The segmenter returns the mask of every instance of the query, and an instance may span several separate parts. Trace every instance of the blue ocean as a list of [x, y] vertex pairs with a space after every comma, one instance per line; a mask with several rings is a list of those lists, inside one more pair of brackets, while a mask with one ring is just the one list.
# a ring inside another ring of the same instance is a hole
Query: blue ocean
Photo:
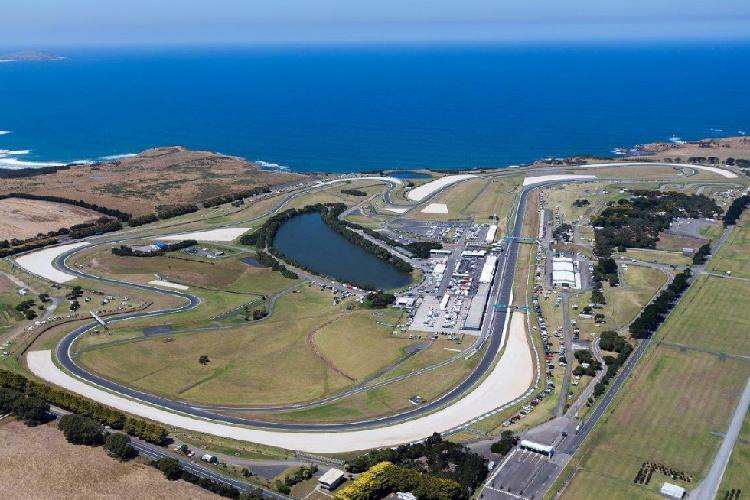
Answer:
[[50, 48], [68, 58], [62, 61], [1, 63], [0, 77], [0, 167], [10, 168], [116, 157], [157, 146], [178, 145], [220, 152], [295, 170], [336, 172], [384, 169], [503, 167], [545, 157], [587, 153], [606, 156], [612, 149], [679, 136], [684, 140], [733, 135], [750, 129], [750, 44], [683, 45], [541, 45], [359, 46], [131, 49], [94, 50]]

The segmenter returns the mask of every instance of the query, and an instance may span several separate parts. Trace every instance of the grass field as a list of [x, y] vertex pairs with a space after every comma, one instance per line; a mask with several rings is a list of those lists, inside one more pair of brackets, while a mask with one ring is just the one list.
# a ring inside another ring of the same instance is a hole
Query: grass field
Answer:
[[519, 186], [523, 180], [522, 176], [514, 176], [510, 177], [493, 177], [480, 196], [479, 196], [465, 208], [465, 213], [474, 216], [477, 222], [485, 222], [494, 215], [498, 216], [498, 226], [503, 229], [498, 231], [498, 236], [502, 236], [512, 204]]
[[271, 415], [260, 416], [276, 421], [301, 422], [337, 422], [354, 421], [386, 415], [412, 408], [409, 398], [415, 395], [419, 395], [428, 400], [440, 396], [456, 385], [468, 375], [482, 357], [478, 354], [469, 360], [461, 359], [440, 368], [352, 396], [336, 402], [305, 410], [291, 412], [275, 413]]
[[[300, 293], [289, 293], [279, 299], [273, 316], [266, 321], [245, 325], [229, 330], [188, 333], [105, 347], [83, 353], [80, 358], [81, 363], [96, 372], [126, 384], [163, 395], [205, 404], [260, 405], [306, 401], [334, 393], [403, 356], [402, 349], [414, 342], [388, 338], [389, 328], [376, 324], [380, 319], [367, 310], [346, 311], [344, 305], [332, 306], [332, 294], [303, 286]], [[211, 361], [207, 366], [198, 365], [197, 359], [205, 353]]]
[[42, 498], [75, 500], [132, 498], [154, 500], [170, 500], [176, 498], [186, 498], [198, 500], [216, 500], [217, 496], [196, 486], [183, 481], [170, 482], [157, 470], [147, 465], [140, 459], [126, 463], [108, 457], [101, 447], [76, 446], [66, 442], [62, 433], [51, 425], [29, 428], [17, 421], [9, 419], [0, 423], [0, 482], [3, 486], [3, 498], [18, 500], [28, 500]]
[[[633, 320], [648, 301], [653, 297], [656, 292], [666, 281], [666, 276], [661, 271], [646, 267], [631, 265], [627, 270], [623, 271], [627, 285], [618, 287], [610, 287], [606, 284], [604, 294], [607, 302], [598, 312], [605, 315], [606, 324], [599, 327], [596, 326], [593, 319], [578, 319], [578, 325], [581, 330], [581, 338], [589, 339], [589, 333], [618, 328], [626, 326]], [[587, 292], [575, 298], [575, 302], [579, 307], [578, 313], [590, 302], [591, 292]], [[571, 311], [572, 317], [577, 317], [577, 312]]]
[[606, 491], [606, 496], [607, 500], [659, 500], [665, 498], [656, 493], [647, 489], [648, 488], [635, 486], [632, 482], [628, 482], [583, 470], [579, 470], [565, 491], [563, 498], [567, 499], [586, 500], [602, 500], [602, 493]]
[[663, 250], [669, 252], [680, 252], [681, 254], [683, 248], [692, 248], [697, 250], [699, 247], [708, 242], [708, 240], [703, 240], [694, 238], [684, 237], [672, 234], [661, 232], [659, 235], [659, 240], [656, 246], [657, 250]]
[[723, 476], [717, 499], [723, 499], [727, 491], [733, 489], [738, 489], [744, 492], [750, 491], [750, 476], [747, 471], [750, 471], [750, 415], [747, 415], [744, 422], [739, 438], [735, 444], [726, 470]]
[[746, 215], [740, 221], [732, 231], [724, 244], [720, 249], [717, 255], [713, 258], [709, 264], [709, 269], [718, 272], [725, 273], [730, 270], [733, 276], [750, 278], [750, 218]]
[[698, 230], [700, 235], [708, 239], [713, 243], [717, 241], [722, 235], [724, 231], [723, 227], [711, 225], [703, 226]]
[[644, 249], [628, 248], [626, 252], [626, 258], [633, 258], [647, 262], [655, 262], [663, 264], [681, 266], [689, 266], [692, 262], [691, 258], [676, 252], [669, 252], [657, 250]]
[[701, 276], [658, 332], [657, 338], [672, 342], [739, 355], [750, 355], [750, 346], [747, 342], [747, 333], [750, 328], [750, 316], [747, 312], [750, 301], [750, 282], [710, 276]]
[[[686, 473], [693, 479], [690, 483], [675, 480], [671, 481], [691, 489], [705, 475], [721, 440], [710, 433], [725, 431], [737, 402], [736, 392], [742, 388], [750, 372], [750, 363], [730, 359], [721, 362], [717, 356], [694, 351], [681, 352], [678, 348], [660, 346], [649, 351], [626, 390], [620, 393], [611, 414], [605, 417], [604, 424], [592, 437], [579, 466], [592, 476], [583, 475], [587, 488], [569, 488], [562, 497], [567, 500], [588, 498], [591, 491], [600, 491], [613, 481], [620, 483], [625, 491], [622, 498], [638, 498], [643, 486], [632, 483], [644, 462], [655, 462]], [[647, 489], [656, 490], [667, 477], [655, 472]]]

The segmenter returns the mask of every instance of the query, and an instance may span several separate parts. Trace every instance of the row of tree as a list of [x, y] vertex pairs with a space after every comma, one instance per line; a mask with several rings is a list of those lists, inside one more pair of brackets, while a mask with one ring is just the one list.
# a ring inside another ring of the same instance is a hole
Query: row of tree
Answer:
[[746, 195], [743, 195], [734, 200], [730, 206], [727, 210], [723, 218], [724, 225], [725, 227], [733, 224], [739, 219], [743, 212], [750, 204], [750, 196]]
[[[601, 344], [606, 333], [608, 341], [621, 348], [616, 357], [610, 356], [605, 356], [604, 359], [607, 365], [607, 369], [600, 382], [594, 386], [594, 397], [598, 397], [602, 395], [606, 392], [606, 387], [629, 357], [633, 350], [632, 345], [614, 331], [608, 331], [602, 333], [602, 339], [600, 339], [600, 347], [604, 348]], [[614, 338], [619, 336], [619, 340]]]
[[178, 460], [171, 458], [162, 458], [150, 462], [151, 466], [161, 471], [166, 478], [171, 481], [182, 480], [191, 483], [218, 495], [228, 498], [238, 500], [262, 500], [262, 495], [260, 489], [255, 488], [249, 491], [241, 491], [238, 489], [221, 482], [215, 481], [204, 477], [200, 477], [193, 473], [182, 468]]
[[651, 336], [663, 321], [665, 317], [674, 306], [676, 300], [689, 286], [689, 279], [692, 273], [689, 268], [676, 275], [672, 283], [664, 290], [648, 305], [642, 310], [640, 314], [630, 325], [629, 330], [634, 338], [642, 339], [651, 337]]
[[299, 278], [297, 274], [289, 269], [283, 264], [278, 259], [288, 259], [290, 264], [304, 270], [304, 266], [298, 267], [302, 265], [287, 258], [275, 248], [269, 248], [268, 251], [275, 256], [277, 256], [277, 258], [271, 256], [262, 251], [256, 251], [256, 259], [262, 264], [270, 268], [274, 271], [280, 272], [283, 277], [295, 280]]
[[355, 189], [342, 189], [341, 192], [342, 194], [346, 194], [348, 195], [362, 197], [367, 196], [367, 192], [361, 190]]
[[37, 398], [47, 403], [80, 415], [85, 415], [104, 425], [110, 426], [114, 429], [122, 429], [130, 435], [161, 446], [167, 441], [168, 430], [163, 426], [137, 418], [126, 416], [123, 412], [99, 403], [94, 402], [79, 395], [28, 379], [23, 375], [0, 368], [0, 386], [18, 391], [30, 397]]
[[73, 239], [78, 239], [97, 234], [118, 231], [122, 228], [122, 224], [119, 220], [107, 219], [106, 222], [103, 221], [91, 226], [84, 227], [76, 229], [71, 229], [68, 235]]
[[694, 265], [700, 265], [706, 262], [707, 259], [711, 252], [711, 249], [709, 243], [705, 243], [707, 244], [702, 245], [694, 255], [692, 261]]
[[210, 208], [235, 201], [242, 200], [262, 194], [270, 192], [270, 189], [267, 185], [254, 188], [222, 195], [205, 200], [201, 202], [204, 208]]

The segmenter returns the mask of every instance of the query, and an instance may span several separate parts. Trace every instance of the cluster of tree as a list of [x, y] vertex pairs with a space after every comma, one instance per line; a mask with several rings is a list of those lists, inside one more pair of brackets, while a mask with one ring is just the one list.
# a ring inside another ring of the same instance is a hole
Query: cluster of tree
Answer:
[[126, 461], [136, 457], [138, 454], [137, 450], [132, 446], [130, 438], [126, 435], [122, 433], [113, 433], [106, 431], [102, 424], [98, 421], [88, 416], [76, 414], [62, 416], [58, 425], [68, 442], [78, 445], [95, 446], [103, 445], [109, 455], [122, 461]]
[[10, 193], [8, 194], [0, 195], [0, 199], [15, 198], [19, 198], [35, 200], [48, 201], [65, 204], [73, 205], [91, 210], [110, 216], [114, 217], [124, 222], [128, 221], [131, 217], [131, 214], [119, 210], [101, 206], [83, 201], [84, 200], [75, 200], [56, 196], [42, 195], [36, 195], [25, 193]]
[[9, 388], [0, 387], [0, 414], [4, 414], [11, 413], [16, 416], [28, 426], [32, 427], [49, 422], [52, 418], [49, 412], [50, 407], [46, 402], [39, 398], [35, 397], [28, 397], [22, 392]]
[[490, 450], [493, 453], [499, 454], [503, 456], [507, 455], [510, 451], [518, 442], [518, 438], [514, 435], [512, 431], [506, 430], [501, 433], [500, 440], [492, 444]]
[[442, 244], [437, 242], [413, 242], [408, 244], [403, 247], [415, 256], [419, 258], [430, 258], [430, 251], [434, 249], [437, 250], [444, 248]]
[[198, 208], [196, 204], [181, 204], [179, 205], [173, 205], [161, 206], [157, 207], [156, 212], [157, 217], [162, 220], [171, 218], [190, 213], [198, 212]]
[[563, 223], [554, 228], [553, 237], [556, 241], [561, 242], [571, 242], [571, 233], [573, 229], [572, 225], [567, 223]]
[[[388, 462], [402, 467], [456, 482], [460, 485], [459, 499], [471, 495], [475, 488], [482, 484], [488, 473], [487, 460], [471, 451], [463, 445], [443, 440], [439, 434], [435, 433], [423, 442], [415, 444], [403, 445], [393, 449], [389, 448], [374, 450], [358, 457], [347, 464], [347, 469], [352, 472], [357, 473], [367, 470], [381, 462]], [[411, 491], [421, 499], [427, 498], [410, 489], [396, 491]]]
[[634, 337], [639, 339], [650, 338], [662, 322], [669, 311], [673, 308], [675, 301], [689, 286], [689, 280], [691, 273], [689, 268], [676, 275], [672, 283], [664, 290], [648, 305], [642, 310], [640, 315], [631, 323], [629, 330]]
[[[601, 363], [593, 358], [593, 356], [589, 350], [579, 350], [574, 352], [575, 357], [581, 365], [576, 367], [573, 372], [574, 375], [579, 376], [587, 375], [592, 377], [596, 375], [596, 372], [602, 369]], [[582, 365], [585, 363], [589, 364], [585, 369]]]
[[433, 476], [428, 474], [422, 474], [415, 470], [397, 466], [389, 462], [383, 462], [374, 466], [360, 476], [353, 482], [337, 491], [333, 497], [337, 500], [376, 500], [387, 497], [391, 493], [401, 491], [411, 492], [421, 500], [455, 500], [466, 497], [463, 493], [459, 484], [452, 480]]
[[261, 194], [270, 192], [270, 189], [267, 185], [246, 190], [231, 193], [215, 197], [202, 201], [203, 208], [209, 208], [236, 201], [242, 200], [246, 198], [253, 197]]
[[611, 286], [617, 286], [619, 283], [618, 267], [616, 262], [611, 256], [606, 258], [600, 258], [594, 267], [593, 278], [595, 282], [609, 281]]
[[74, 229], [72, 227], [69, 233], [69, 238], [76, 239], [82, 238], [100, 233], [105, 233], [117, 231], [123, 228], [120, 220], [106, 219], [106, 222], [99, 222], [91, 226]]
[[269, 315], [265, 307], [264, 308], [251, 310], [251, 308], [246, 304], [243, 308], [245, 319], [245, 321], [250, 321], [251, 317], [255, 321], [259, 320]]
[[[617, 357], [605, 356], [605, 361], [607, 364], [607, 370], [599, 383], [594, 386], [594, 397], [598, 397], [602, 395], [606, 392], [606, 387], [615, 376], [620, 368], [625, 362], [632, 352], [633, 348], [631, 344], [627, 343], [624, 338], [621, 337], [622, 341], [622, 347]], [[611, 332], [612, 335], [617, 336], [616, 332]]]
[[573, 206], [576, 207], [580, 208], [591, 205], [589, 200], [584, 198], [585, 199], [577, 199], [573, 202]]
[[2, 258], [24, 252], [52, 245], [57, 244], [59, 240], [53, 237], [53, 238], [38, 239], [30, 241], [17, 245], [8, 244], [8, 246], [0, 245], [0, 258]]
[[366, 297], [368, 307], [375, 309], [382, 309], [387, 307], [393, 304], [395, 300], [395, 295], [392, 293], [387, 293], [380, 291], [369, 293]]
[[155, 214], [147, 214], [142, 216], [136, 217], [131, 218], [128, 222], [129, 226], [134, 227], [141, 226], [150, 223], [155, 222], [159, 219]]
[[311, 465], [308, 467], [300, 467], [294, 474], [285, 476], [283, 481], [277, 479], [275, 486], [277, 491], [287, 496], [291, 491], [291, 487], [301, 482], [312, 478], [318, 470], [317, 465]]
[[718, 164], [719, 162], [719, 158], [717, 157], [707, 157], [697, 156], [693, 156], [688, 158], [688, 163], [701, 163]]
[[707, 258], [711, 254], [711, 249], [709, 243], [705, 243], [707, 244], [702, 245], [694, 255], [692, 261], [694, 265], [700, 265], [706, 262]]
[[223, 483], [199, 476], [189, 471], [182, 469], [178, 460], [171, 458], [161, 458], [161, 459], [150, 462], [151, 466], [161, 471], [168, 480], [175, 481], [180, 479], [198, 486], [211, 492], [224, 497], [237, 500], [262, 500], [262, 496], [259, 489], [255, 489], [242, 492], [238, 489]]
[[606, 304], [606, 299], [602, 291], [602, 287], [601, 282], [596, 282], [592, 290], [591, 298], [591, 302], [595, 304]]
[[367, 192], [361, 190], [355, 189], [343, 189], [342, 188], [341, 193], [353, 196], [362, 197], [367, 196]]
[[20, 312], [24, 315], [27, 320], [33, 320], [37, 315], [36, 311], [33, 308], [35, 304], [34, 299], [26, 299], [15, 306], [15, 310]]
[[130, 435], [158, 445], [163, 445], [168, 435], [167, 429], [157, 424], [133, 417], [128, 417], [120, 411], [99, 403], [97, 403], [70, 392], [55, 388], [46, 384], [30, 380], [20, 374], [0, 368], [0, 387], [9, 388], [27, 395], [27, 399], [38, 399], [44, 402], [80, 415], [86, 415], [103, 425], [107, 425], [115, 429], [123, 429]]
[[599, 256], [608, 257], [615, 248], [623, 251], [627, 248], [655, 248], [659, 233], [667, 229], [674, 218], [678, 217], [699, 218], [711, 216], [722, 211], [711, 198], [703, 195], [689, 195], [684, 193], [647, 190], [633, 190], [631, 199], [622, 199], [615, 203], [611, 202], [601, 213], [592, 217], [592, 225], [596, 227], [594, 252]]
[[187, 240], [184, 240], [174, 243], [167, 244], [163, 247], [155, 251], [143, 252], [138, 250], [134, 250], [131, 246], [121, 245], [118, 247], [113, 247], [111, 251], [113, 255], [120, 256], [148, 257], [161, 256], [169, 252], [177, 251], [186, 248], [197, 245], [198, 241], [191, 239]]
[[724, 215], [723, 222], [725, 227], [733, 224], [739, 219], [743, 212], [750, 204], [750, 196], [746, 195], [743, 195], [734, 200]]
[[625, 337], [618, 335], [616, 331], [610, 330], [602, 332], [599, 342], [599, 346], [602, 350], [620, 353], [624, 348], [626, 344]]

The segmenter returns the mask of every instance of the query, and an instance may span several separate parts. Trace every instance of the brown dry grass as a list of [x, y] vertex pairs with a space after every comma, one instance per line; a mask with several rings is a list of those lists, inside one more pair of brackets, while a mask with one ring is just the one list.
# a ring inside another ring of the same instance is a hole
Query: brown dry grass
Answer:
[[85, 222], [92, 221], [101, 216], [99, 213], [75, 206], [45, 201], [31, 200], [16, 198], [0, 200], [0, 240], [15, 238], [24, 239], [35, 236], [39, 233], [45, 233]]
[[186, 498], [200, 500], [213, 500], [219, 497], [183, 481], [168, 482], [160, 472], [140, 462], [123, 463], [108, 457], [103, 449], [72, 445], [66, 442], [61, 432], [50, 426], [28, 428], [16, 421], [0, 422], [0, 482], [3, 498], [18, 500], [45, 498], [50, 499], [82, 500], [101, 499], [163, 499]]
[[304, 177], [298, 174], [263, 171], [252, 163], [241, 158], [222, 155], [205, 151], [192, 151], [179, 147], [149, 149], [134, 157], [92, 166], [77, 166], [51, 174], [21, 179], [0, 179], [0, 193], [19, 192], [75, 198], [139, 215], [153, 211], [155, 206], [192, 202], [261, 185], [271, 185], [293, 181]]

